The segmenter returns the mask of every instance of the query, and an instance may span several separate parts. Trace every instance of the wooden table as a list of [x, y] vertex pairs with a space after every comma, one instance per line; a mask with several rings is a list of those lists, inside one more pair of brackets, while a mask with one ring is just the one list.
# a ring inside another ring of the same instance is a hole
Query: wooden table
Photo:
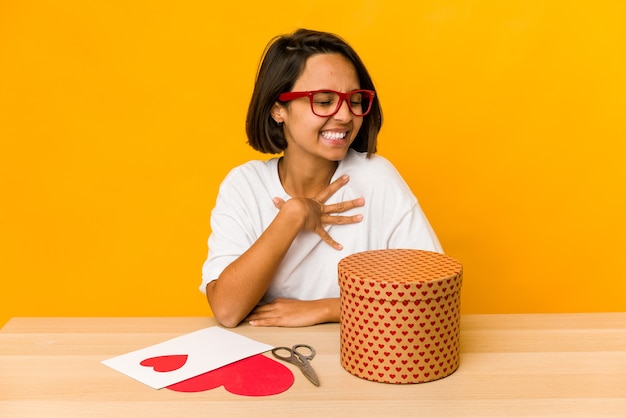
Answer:
[[302, 342], [313, 344], [318, 352], [313, 364], [320, 377], [321, 387], [312, 386], [294, 367], [295, 383], [287, 392], [267, 397], [244, 397], [231, 394], [220, 388], [198, 393], [181, 393], [168, 390], [155, 390], [101, 364], [103, 360], [216, 324], [211, 318], [13, 318], [0, 332], [0, 417], [325, 417], [541, 417], [626, 417], [626, 313], [599, 313], [593, 314], [463, 315], [461, 323], [461, 365], [455, 373], [441, 380], [421, 384], [397, 385], [370, 382], [353, 376], [340, 367], [338, 325], [330, 324], [296, 329], [237, 327], [235, 332], [276, 346]]

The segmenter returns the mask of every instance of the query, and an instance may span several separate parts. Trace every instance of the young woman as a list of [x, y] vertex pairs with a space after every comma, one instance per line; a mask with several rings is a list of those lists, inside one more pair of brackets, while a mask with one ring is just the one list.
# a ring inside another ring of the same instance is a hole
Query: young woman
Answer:
[[254, 326], [306, 326], [326, 322], [338, 322], [340, 309], [337, 264], [342, 258], [359, 251], [392, 248], [411, 248], [442, 252], [441, 247], [414, 195], [390, 162], [376, 154], [377, 136], [382, 124], [382, 113], [372, 80], [358, 55], [345, 41], [333, 34], [301, 29], [291, 34], [275, 38], [268, 46], [260, 67], [248, 112], [246, 126], [249, 145], [260, 152], [283, 155], [266, 161], [251, 161], [232, 170], [223, 181], [211, 217], [208, 260], [204, 263], [201, 290], [205, 292], [215, 317], [223, 326], [232, 327], [245, 320]]

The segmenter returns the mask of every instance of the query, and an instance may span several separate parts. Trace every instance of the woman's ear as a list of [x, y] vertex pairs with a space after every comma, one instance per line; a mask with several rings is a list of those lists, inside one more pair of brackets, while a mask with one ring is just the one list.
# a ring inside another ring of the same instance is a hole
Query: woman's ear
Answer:
[[278, 125], [282, 124], [284, 122], [283, 117], [283, 112], [284, 108], [280, 103], [276, 102], [275, 102], [272, 108], [271, 113], [272, 118], [273, 118]]

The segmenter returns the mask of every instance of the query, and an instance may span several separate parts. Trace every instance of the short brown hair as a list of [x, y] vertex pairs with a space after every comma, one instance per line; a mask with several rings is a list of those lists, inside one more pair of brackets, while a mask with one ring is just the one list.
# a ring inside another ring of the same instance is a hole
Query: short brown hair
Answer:
[[[361, 89], [375, 90], [372, 80], [365, 66], [354, 49], [338, 36], [330, 33], [302, 29], [298, 29], [294, 33], [273, 38], [265, 49], [258, 72], [246, 119], [246, 131], [249, 144], [257, 151], [274, 154], [282, 152], [287, 146], [282, 127], [277, 124], [271, 116], [271, 110], [281, 93], [290, 91], [297, 80], [304, 70], [307, 59], [313, 55], [327, 53], [340, 53], [355, 66]], [[364, 117], [362, 127], [350, 147], [358, 151], [367, 153], [368, 157], [377, 151], [377, 137], [382, 125], [383, 118], [378, 96], [375, 95], [370, 113]]]

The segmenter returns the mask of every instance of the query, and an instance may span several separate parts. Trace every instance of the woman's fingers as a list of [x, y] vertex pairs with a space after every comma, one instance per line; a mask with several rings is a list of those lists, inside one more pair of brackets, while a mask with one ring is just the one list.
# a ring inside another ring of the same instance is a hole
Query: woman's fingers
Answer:
[[[363, 215], [357, 214], [348, 216], [338, 215], [354, 208], [365, 206], [365, 198], [359, 198], [326, 205], [325, 203], [329, 198], [349, 181], [349, 177], [344, 175], [330, 184], [313, 199], [291, 199], [296, 205], [297, 210], [303, 210], [305, 218], [303, 229], [313, 231], [318, 234], [325, 243], [338, 250], [343, 249], [342, 245], [334, 240], [324, 228], [325, 225], [338, 225], [360, 223], [363, 219]], [[274, 206], [280, 210], [288, 203], [281, 198], [275, 197], [273, 199]]]
[[327, 225], [334, 225], [349, 224], [358, 223], [363, 220], [363, 215], [359, 214], [350, 216], [326, 215], [322, 216], [321, 220], [322, 224]]
[[316, 230], [316, 232], [325, 243], [329, 245], [333, 248], [337, 250], [342, 250], [343, 246], [332, 238], [324, 228], [321, 227]]
[[336, 192], [342, 187], [349, 182], [349, 176], [344, 175], [339, 178], [330, 184], [317, 195], [315, 196], [314, 200], [319, 201], [317, 202], [323, 203], [327, 200]]
[[285, 202], [284, 200], [278, 197], [274, 197], [273, 200], [273, 202], [276, 208], [280, 209], [281, 207]]
[[354, 208], [364, 206], [365, 202], [363, 198], [358, 198], [356, 199], [327, 205], [323, 205], [322, 210], [323, 214], [341, 213]]

